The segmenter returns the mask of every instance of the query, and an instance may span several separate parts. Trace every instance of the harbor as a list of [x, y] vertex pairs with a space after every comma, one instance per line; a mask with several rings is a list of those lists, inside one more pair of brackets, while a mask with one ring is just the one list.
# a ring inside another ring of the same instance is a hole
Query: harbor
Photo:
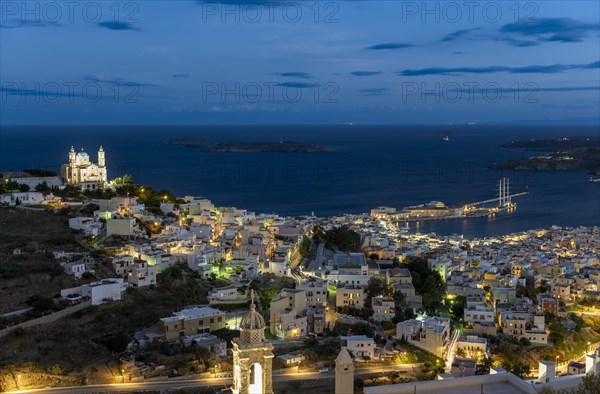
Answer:
[[510, 178], [504, 177], [498, 181], [498, 192], [496, 197], [485, 200], [468, 203], [460, 206], [448, 206], [439, 201], [432, 201], [426, 204], [406, 207], [398, 212], [396, 208], [382, 207], [371, 210], [371, 217], [382, 219], [396, 224], [423, 221], [474, 218], [490, 216], [494, 216], [500, 212], [505, 211], [510, 212], [516, 209], [517, 205], [512, 199], [530, 194], [528, 190], [522, 192], [510, 194]]

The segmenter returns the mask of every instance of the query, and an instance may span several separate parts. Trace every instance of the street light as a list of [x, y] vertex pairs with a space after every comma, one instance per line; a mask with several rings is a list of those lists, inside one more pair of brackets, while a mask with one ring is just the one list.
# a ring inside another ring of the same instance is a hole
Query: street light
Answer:
[[586, 347], [587, 351], [587, 354], [589, 354], [590, 350], [590, 346], [591, 344], [588, 340], [587, 345], [587, 349]]

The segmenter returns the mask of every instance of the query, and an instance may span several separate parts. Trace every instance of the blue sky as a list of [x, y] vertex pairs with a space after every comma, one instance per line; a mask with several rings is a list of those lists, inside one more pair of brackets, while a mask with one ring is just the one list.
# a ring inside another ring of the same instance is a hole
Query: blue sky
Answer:
[[600, 110], [600, 3], [593, 1], [482, 2], [338, 1], [194, 1], [80, 2], [73, 5], [61, 1], [17, 2], [2, 0], [0, 4], [0, 124], [268, 124], [337, 123], [438, 124], [479, 122], [597, 122]]

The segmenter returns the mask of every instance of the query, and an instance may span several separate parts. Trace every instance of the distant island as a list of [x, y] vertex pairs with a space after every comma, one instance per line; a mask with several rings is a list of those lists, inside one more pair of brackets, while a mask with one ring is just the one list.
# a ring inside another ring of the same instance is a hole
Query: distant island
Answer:
[[253, 142], [251, 143], [230, 141], [213, 144], [204, 141], [198, 140], [192, 138], [182, 137], [167, 142], [167, 144], [174, 145], [182, 145], [188, 147], [196, 147], [203, 148], [207, 152], [226, 152], [230, 153], [253, 152], [268, 152], [291, 153], [317, 153], [332, 152], [332, 150], [317, 144], [308, 144], [290, 141], [268, 142]]
[[193, 138], [185, 137], [181, 137], [168, 141], [167, 144], [172, 145], [180, 145], [188, 147], [207, 147], [211, 145], [211, 143], [210, 142], [198, 140]]
[[568, 137], [549, 139], [515, 141], [503, 144], [502, 147], [530, 151], [545, 152], [545, 154], [531, 157], [512, 159], [502, 163], [495, 163], [489, 166], [490, 168], [501, 169], [556, 171], [587, 170], [594, 175], [600, 175], [600, 137], [592, 136], [577, 136], [573, 137]]

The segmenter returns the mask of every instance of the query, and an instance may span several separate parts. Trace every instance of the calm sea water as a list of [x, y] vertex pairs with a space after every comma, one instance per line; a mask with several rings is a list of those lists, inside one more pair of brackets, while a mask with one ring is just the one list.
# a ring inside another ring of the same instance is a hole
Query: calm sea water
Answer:
[[[67, 161], [69, 146], [86, 149], [95, 162], [98, 146], [104, 145], [110, 178], [130, 173], [139, 183], [170, 189], [178, 195], [205, 196], [217, 204], [236, 206], [258, 212], [275, 212], [285, 215], [315, 214], [321, 216], [343, 213], [361, 213], [382, 205], [400, 207], [436, 200], [455, 205], [492, 198], [496, 193], [497, 179], [508, 175], [514, 193], [529, 188], [530, 194], [517, 199], [518, 207], [514, 213], [488, 218], [429, 222], [411, 225], [413, 230], [442, 234], [461, 233], [468, 237], [495, 235], [548, 226], [600, 225], [600, 183], [589, 183], [585, 172], [527, 172], [487, 169], [486, 165], [514, 157], [529, 156], [537, 153], [503, 149], [500, 144], [514, 140], [575, 135], [598, 135], [597, 127], [555, 127], [425, 126], [341, 126], [280, 126], [226, 127], [222, 126], [104, 127], [3, 127], [0, 131], [0, 171], [11, 171], [34, 167], [58, 171], [61, 164]], [[336, 152], [317, 154], [248, 153], [207, 153], [195, 148], [167, 145], [166, 141], [179, 137], [190, 137], [215, 142], [231, 141], [276, 142], [280, 139], [319, 144], [332, 148]]]

